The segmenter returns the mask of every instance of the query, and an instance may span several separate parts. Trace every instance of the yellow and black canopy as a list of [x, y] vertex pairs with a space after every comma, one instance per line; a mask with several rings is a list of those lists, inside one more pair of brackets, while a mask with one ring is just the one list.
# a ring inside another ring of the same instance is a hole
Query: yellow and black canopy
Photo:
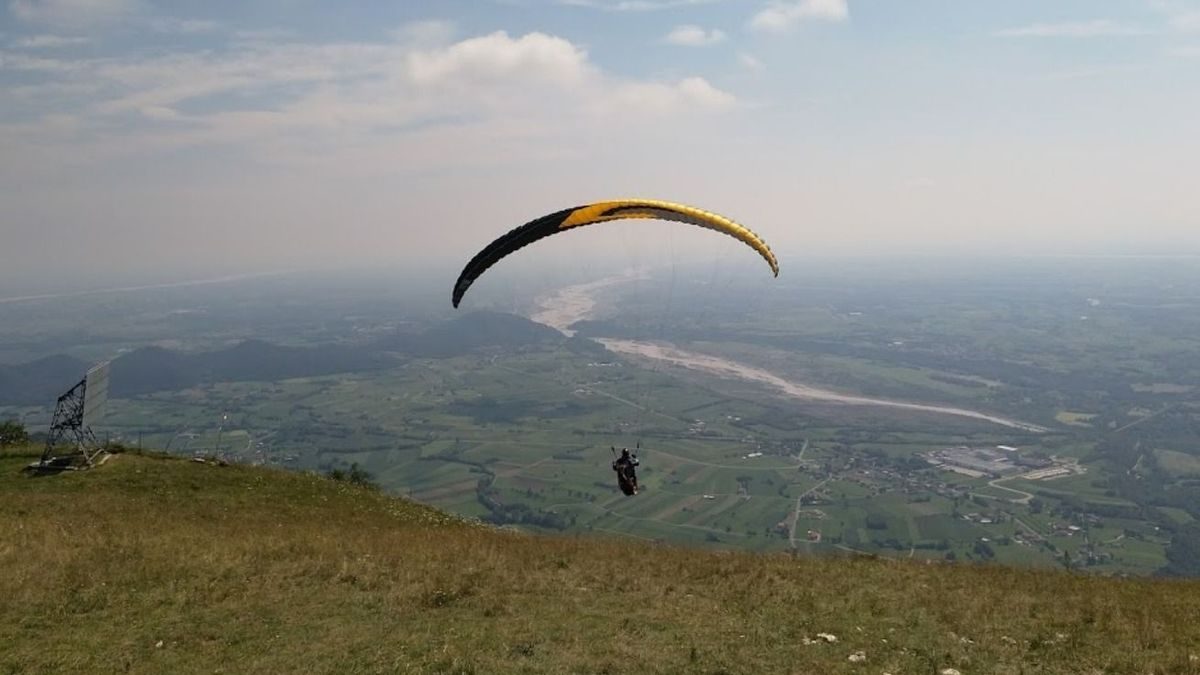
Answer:
[[627, 219], [652, 219], [680, 222], [725, 233], [753, 248], [769, 265], [774, 275], [778, 276], [778, 262], [767, 244], [755, 233], [730, 219], [693, 207], [664, 201], [631, 199], [601, 202], [567, 209], [538, 218], [512, 230], [489, 244], [468, 262], [455, 284], [452, 296], [452, 304], [457, 308], [465, 293], [478, 277], [501, 259], [523, 247], [549, 236], [572, 228], [609, 221]]

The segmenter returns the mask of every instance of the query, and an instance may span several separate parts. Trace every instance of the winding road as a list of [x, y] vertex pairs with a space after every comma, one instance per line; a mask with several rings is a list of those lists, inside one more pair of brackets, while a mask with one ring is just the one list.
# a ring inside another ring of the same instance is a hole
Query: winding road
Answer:
[[1033, 494], [1025, 491], [998, 484], [1004, 481], [1010, 480], [1014, 478], [1021, 478], [1024, 476], [1011, 476], [1013, 477], [995, 479], [988, 482], [988, 485], [997, 489], [1006, 491], [1020, 495], [1020, 497], [1007, 500], [1012, 503], [1026, 505], [1036, 497]]
[[819, 489], [832, 480], [832, 478], [827, 478], [813, 486], [797, 497], [795, 503], [795, 509], [792, 516], [789, 528], [789, 543], [792, 549], [797, 549], [795, 534], [802, 507], [802, 502], [803, 498]]

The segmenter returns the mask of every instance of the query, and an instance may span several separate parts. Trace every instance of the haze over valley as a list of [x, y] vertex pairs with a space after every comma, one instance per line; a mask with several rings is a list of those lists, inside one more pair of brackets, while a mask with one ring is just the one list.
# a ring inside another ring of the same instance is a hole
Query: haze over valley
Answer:
[[[1086, 567], [1098, 572], [1143, 574], [1192, 569], [1185, 542], [1194, 519], [1195, 429], [1200, 368], [1195, 342], [1200, 271], [1192, 260], [1002, 259], [974, 266], [947, 260], [940, 274], [925, 261], [820, 260], [769, 287], [760, 270], [680, 264], [578, 282], [550, 277], [527, 281], [482, 286], [475, 305], [451, 311], [439, 283], [391, 273], [298, 274], [15, 302], [6, 306], [0, 379], [0, 417], [16, 417], [34, 431], [46, 428], [54, 397], [94, 361], [115, 356], [105, 437], [125, 444], [322, 473], [359, 467], [387, 490], [471, 517], [547, 532], [603, 533], [716, 547], [828, 554], [852, 550], [901, 557], [995, 560], [1022, 565]], [[611, 485], [609, 446], [642, 446], [642, 495], [627, 500]]]

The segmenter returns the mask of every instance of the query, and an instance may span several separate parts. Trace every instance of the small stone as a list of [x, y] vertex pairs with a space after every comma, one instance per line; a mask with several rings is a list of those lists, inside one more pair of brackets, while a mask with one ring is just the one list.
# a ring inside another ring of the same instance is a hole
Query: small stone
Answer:
[[849, 661], [855, 663], [860, 663], [866, 661], [866, 657], [865, 652], [859, 651], [850, 655], [848, 658]]
[[816, 637], [828, 643], [836, 643], [838, 639], [835, 635], [827, 633], [818, 633]]
[[161, 648], [165, 645], [163, 640], [160, 640], [156, 642], [155, 647], [157, 648]]
[[952, 668], [946, 668], [940, 671], [940, 675], [962, 675], [960, 671], [956, 669]]

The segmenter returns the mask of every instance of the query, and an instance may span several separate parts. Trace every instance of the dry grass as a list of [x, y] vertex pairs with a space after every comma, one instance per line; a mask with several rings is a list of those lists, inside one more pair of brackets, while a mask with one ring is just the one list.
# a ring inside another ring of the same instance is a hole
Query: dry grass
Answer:
[[[1062, 573], [983, 567], [902, 564], [866, 559], [819, 560], [712, 553], [620, 541], [537, 538], [472, 526], [421, 506], [312, 476], [123, 454], [94, 472], [33, 479], [16, 473], [27, 457], [0, 456], [0, 672], [90, 672], [710, 673], [937, 673], [949, 667], [964, 673], [1200, 673], [1200, 583], [1107, 579]], [[837, 642], [813, 641], [818, 633], [832, 633]], [[862, 650], [866, 662], [848, 660]]]

